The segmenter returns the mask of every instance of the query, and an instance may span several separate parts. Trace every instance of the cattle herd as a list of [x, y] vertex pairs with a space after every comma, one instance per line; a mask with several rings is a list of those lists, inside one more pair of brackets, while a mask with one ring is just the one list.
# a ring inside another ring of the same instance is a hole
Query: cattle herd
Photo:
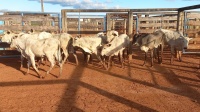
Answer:
[[[78, 50], [82, 51], [87, 62], [89, 61], [92, 54], [95, 54], [97, 58], [105, 69], [109, 69], [111, 63], [114, 56], [119, 56], [119, 60], [121, 64], [121, 67], [124, 67], [124, 61], [126, 58], [125, 54], [129, 55], [130, 51], [132, 50], [130, 46], [134, 45], [139, 46], [141, 50], [145, 52], [145, 58], [143, 66], [146, 62], [147, 52], [150, 51], [151, 61], [151, 66], [153, 66], [153, 58], [157, 57], [159, 63], [162, 63], [162, 57], [164, 45], [169, 45], [171, 50], [171, 63], [173, 63], [174, 51], [177, 51], [179, 55], [179, 61], [181, 61], [181, 52], [187, 48], [189, 41], [193, 38], [186, 37], [180, 32], [163, 29], [157, 29], [153, 33], [149, 34], [140, 34], [138, 33], [131, 37], [126, 34], [118, 34], [118, 32], [114, 30], [110, 30], [105, 32], [101, 32], [97, 34], [83, 37], [79, 36], [73, 36], [67, 33], [62, 33], [56, 34], [45, 32], [41, 32], [37, 33], [32, 31], [27, 33], [22, 32], [20, 33], [15, 33], [8, 31], [4, 32], [4, 34], [1, 39], [1, 42], [5, 42], [9, 43], [11, 48], [17, 49], [21, 54], [21, 67], [23, 67], [23, 61], [25, 57], [28, 60], [27, 65], [28, 68], [26, 73], [28, 74], [30, 66], [31, 64], [35, 70], [40, 78], [45, 78], [40, 73], [38, 69], [39, 65], [42, 61], [42, 60], [47, 59], [50, 63], [50, 67], [46, 74], [50, 72], [56, 63], [59, 65], [60, 69], [58, 78], [62, 75], [62, 71], [63, 65], [69, 56], [69, 52], [73, 54], [76, 60], [76, 64], [79, 65], [76, 53], [77, 49]], [[35, 59], [39, 58], [37, 65]]]

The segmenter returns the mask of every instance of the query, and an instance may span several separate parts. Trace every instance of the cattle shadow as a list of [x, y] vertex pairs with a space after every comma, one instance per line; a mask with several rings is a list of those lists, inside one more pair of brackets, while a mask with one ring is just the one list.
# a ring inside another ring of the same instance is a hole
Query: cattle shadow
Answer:
[[[22, 86], [27, 85], [25, 86], [40, 85], [40, 86], [42, 85], [61, 84], [67, 84], [67, 88], [66, 88], [59, 104], [58, 105], [57, 112], [76, 111], [76, 112], [83, 111], [85, 111], [79, 108], [78, 109], [75, 105], [75, 102], [77, 94], [77, 92], [79, 88], [79, 86], [90, 90], [96, 93], [106, 97], [109, 99], [111, 99], [119, 103], [121, 103], [129, 107], [136, 109], [140, 111], [146, 111], [157, 112], [157, 111], [153, 109], [143, 105], [122, 97], [114, 94], [107, 91], [94, 86], [81, 81], [80, 80], [82, 76], [83, 78], [83, 72], [85, 68], [84, 66], [77, 66], [73, 71], [69, 79], [64, 79], [50, 80], [46, 80], [28, 81], [24, 81], [6, 82], [0, 82], [0, 87], [15, 86]], [[106, 71], [105, 72], [106, 74]]]
[[[154, 84], [147, 82], [134, 79], [133, 79], [129, 77], [131, 72], [129, 71], [128, 72], [128, 77], [123, 76], [115, 73], [112, 73], [108, 71], [102, 71], [102, 70], [90, 67], [88, 67], [86, 68], [92, 69], [105, 74], [105, 75], [109, 75], [115, 77], [123, 79], [134, 82], [134, 83], [138, 83], [149, 87], [154, 87], [152, 88], [158, 89], [169, 92], [175, 94], [187, 97], [191, 99], [192, 101], [196, 100], [199, 105], [200, 103], [200, 98], [197, 96], [200, 96], [200, 93], [194, 89], [188, 86], [192, 86], [190, 84], [182, 83], [175, 73], [171, 70], [166, 70], [166, 68], [159, 65], [156, 65], [159, 67], [155, 68], [163, 71], [166, 72], [163, 76], [172, 84], [175, 86], [176, 86], [181, 89], [181, 91], [173, 88], [164, 87], [159, 85], [156, 83], [156, 79], [154, 75], [153, 71], [151, 71], [151, 75], [153, 78], [153, 80], [155, 84]], [[192, 95], [188, 94], [188, 91], [190, 91], [190, 93], [194, 93]], [[194, 80], [198, 82], [200, 80]], [[129, 70], [131, 69], [127, 69]]]
[[[153, 109], [137, 103], [128, 99], [122, 97], [114, 94], [102, 89], [98, 88], [94, 86], [81, 81], [80, 79], [83, 77], [83, 72], [85, 68], [98, 71], [107, 75], [123, 79], [136, 83], [137, 83], [165, 91], [179, 95], [187, 97], [193, 100], [197, 100], [198, 105], [200, 102], [200, 98], [196, 96], [200, 96], [200, 93], [194, 89], [191, 88], [190, 85], [181, 82], [177, 75], [171, 70], [166, 70], [168, 69], [164, 67], [159, 65], [154, 65], [156, 70], [161, 70], [166, 72], [163, 76], [170, 82], [175, 86], [176, 86], [182, 90], [179, 90], [172, 88], [165, 87], [161, 86], [156, 83], [156, 79], [154, 75], [154, 71], [149, 68], [145, 69], [150, 71], [150, 72], [154, 82], [154, 84], [144, 81], [134, 79], [130, 78], [131, 74], [132, 67], [131, 66], [129, 67], [128, 65], [128, 76], [123, 76], [119, 74], [108, 71], [102, 70], [101, 67], [97, 66], [86, 66], [78, 65], [74, 70], [69, 79], [46, 80], [32, 81], [27, 81], [7, 82], [0, 82], [0, 87], [13, 86], [20, 86], [25, 85], [29, 86], [34, 85], [58, 84], [67, 84], [67, 88], [65, 90], [57, 110], [57, 112], [68, 111], [85, 111], [75, 106], [75, 102], [79, 86], [83, 87], [95, 92], [96, 93], [106, 97], [115, 101], [126, 105], [132, 108], [134, 108], [140, 111], [157, 111]], [[193, 95], [188, 94], [188, 91], [193, 93]], [[72, 90], [73, 94], [69, 92]], [[197, 81], [199, 80], [194, 80]]]

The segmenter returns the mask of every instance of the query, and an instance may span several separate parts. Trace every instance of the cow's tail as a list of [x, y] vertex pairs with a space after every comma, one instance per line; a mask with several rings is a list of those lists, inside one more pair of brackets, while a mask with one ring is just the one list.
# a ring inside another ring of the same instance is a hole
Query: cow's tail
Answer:
[[61, 49], [60, 45], [61, 47], [60, 43], [61, 44], [59, 40], [58, 45], [57, 59], [60, 67], [59, 76], [58, 76], [59, 78], [62, 74], [63, 65], [61, 53]]

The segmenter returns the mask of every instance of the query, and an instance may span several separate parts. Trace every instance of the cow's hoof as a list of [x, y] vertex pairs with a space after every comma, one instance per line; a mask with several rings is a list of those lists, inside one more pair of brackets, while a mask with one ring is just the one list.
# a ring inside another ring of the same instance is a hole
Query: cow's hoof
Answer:
[[41, 79], [45, 79], [45, 76], [41, 76], [40, 74], [39, 78]]
[[57, 76], [57, 78], [60, 78], [62, 76]]

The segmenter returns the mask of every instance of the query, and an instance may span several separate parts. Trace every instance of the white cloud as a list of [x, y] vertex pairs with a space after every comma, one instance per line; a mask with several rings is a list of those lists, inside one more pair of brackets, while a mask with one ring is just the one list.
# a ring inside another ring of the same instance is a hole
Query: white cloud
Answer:
[[[71, 7], [75, 9], [79, 9], [77, 8], [84, 9], [102, 9], [111, 8], [107, 6], [112, 3], [112, 0], [43, 0], [44, 3], [55, 4], [55, 5], [59, 5], [63, 7]], [[31, 1], [36, 1], [40, 2], [42, 0], [28, 0]]]

